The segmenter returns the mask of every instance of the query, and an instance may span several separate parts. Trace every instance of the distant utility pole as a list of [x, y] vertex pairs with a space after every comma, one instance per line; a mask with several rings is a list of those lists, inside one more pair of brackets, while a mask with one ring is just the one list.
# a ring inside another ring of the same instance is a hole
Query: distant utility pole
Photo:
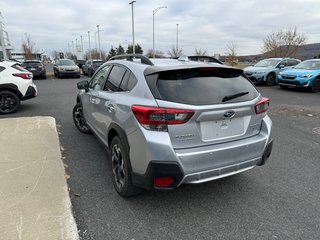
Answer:
[[176, 24], [177, 28], [176, 41], [176, 46], [177, 52], [179, 50], [178, 41], [178, 30], [179, 24]]
[[132, 30], [133, 44], [133, 54], [135, 54], [135, 43], [134, 28], [134, 3], [137, 1], [132, 1], [128, 4], [130, 4], [132, 8]]
[[99, 52], [100, 59], [102, 59], [101, 53], [100, 42], [100, 34], [99, 25], [97, 25], [98, 40]]
[[91, 49], [90, 36], [90, 31], [88, 31], [88, 35], [89, 47], [89, 55], [91, 61], [92, 59], [92, 54]]

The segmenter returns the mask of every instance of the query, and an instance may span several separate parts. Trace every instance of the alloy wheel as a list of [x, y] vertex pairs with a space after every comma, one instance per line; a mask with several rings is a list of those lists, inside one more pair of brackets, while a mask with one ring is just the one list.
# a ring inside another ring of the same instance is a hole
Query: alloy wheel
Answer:
[[112, 146], [112, 169], [116, 185], [119, 190], [123, 188], [125, 183], [125, 169], [123, 156], [121, 150], [117, 143]]
[[75, 108], [74, 113], [74, 119], [76, 124], [80, 131], [85, 132], [89, 131], [88, 126], [87, 128], [86, 122], [83, 115], [82, 107], [83, 106], [79, 105]]

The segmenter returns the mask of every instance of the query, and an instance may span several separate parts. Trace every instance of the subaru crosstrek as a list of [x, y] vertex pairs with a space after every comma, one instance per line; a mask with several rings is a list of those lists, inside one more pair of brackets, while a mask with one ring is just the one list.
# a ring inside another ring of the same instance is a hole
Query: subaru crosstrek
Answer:
[[299, 61], [301, 60], [286, 58], [268, 58], [270, 59], [265, 59], [260, 61], [256, 64], [254, 66], [246, 67], [244, 70], [245, 74], [247, 75], [249, 79], [255, 83], [262, 83], [268, 85], [266, 86], [271, 86], [275, 84], [277, 79], [277, 75], [281, 71], [288, 68], [291, 68], [301, 62]]
[[[219, 64], [198, 63], [193, 61], [182, 61], [170, 59], [150, 60], [140, 55], [142, 63], [137, 63], [137, 58], [132, 61], [132, 55], [117, 57], [101, 66], [89, 81], [82, 81], [77, 84], [80, 91], [76, 99], [76, 104], [73, 110], [74, 123], [79, 130], [84, 133], [93, 132], [110, 150], [111, 156], [114, 187], [121, 196], [127, 197], [137, 193], [141, 188], [148, 189], [173, 189], [178, 187], [182, 184], [192, 184], [205, 182], [239, 173], [265, 164], [271, 153], [273, 140], [271, 134], [272, 122], [267, 113], [269, 105], [269, 99], [262, 97], [254, 85], [246, 77], [242, 70], [236, 69]], [[129, 60], [118, 59], [122, 57]]]
[[311, 89], [311, 91], [316, 93], [320, 91], [320, 60], [318, 59], [311, 59], [313, 60], [308, 60], [304, 61], [297, 65], [292, 69], [288, 69], [283, 71], [279, 73], [278, 78], [278, 84], [279, 84], [281, 88], [286, 89], [289, 87], [296, 87], [307, 88]]
[[37, 88], [33, 81], [33, 76], [31, 72], [29, 72], [23, 68], [18, 63], [6, 61], [7, 62], [0, 61], [0, 114], [6, 114], [13, 113], [17, 111], [20, 105], [21, 101], [33, 98], [37, 96]]

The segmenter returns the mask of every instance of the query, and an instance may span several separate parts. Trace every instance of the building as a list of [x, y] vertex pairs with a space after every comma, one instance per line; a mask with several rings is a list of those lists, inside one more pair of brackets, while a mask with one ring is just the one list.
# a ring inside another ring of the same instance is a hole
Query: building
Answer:
[[13, 46], [10, 43], [8, 34], [5, 30], [5, 26], [3, 22], [3, 18], [1, 12], [0, 13], [0, 60], [7, 60], [11, 58], [11, 51], [13, 50]]

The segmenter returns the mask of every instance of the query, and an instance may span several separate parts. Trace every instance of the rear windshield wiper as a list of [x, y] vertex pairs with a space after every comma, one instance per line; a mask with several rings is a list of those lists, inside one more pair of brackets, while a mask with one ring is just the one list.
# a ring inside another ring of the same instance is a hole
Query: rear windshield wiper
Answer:
[[222, 102], [225, 102], [236, 98], [240, 97], [244, 95], [246, 95], [250, 92], [241, 92], [233, 95], [225, 96], [222, 100]]

